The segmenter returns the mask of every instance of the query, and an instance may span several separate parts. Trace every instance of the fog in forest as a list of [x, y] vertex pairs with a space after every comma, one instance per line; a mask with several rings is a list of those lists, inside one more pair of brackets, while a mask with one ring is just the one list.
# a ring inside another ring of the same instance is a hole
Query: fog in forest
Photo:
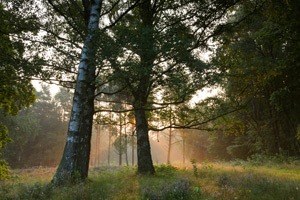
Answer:
[[[109, 132], [109, 128], [104, 128], [100, 130], [95, 128], [93, 132], [92, 138], [92, 142], [90, 162], [90, 167], [96, 167], [106, 165], [128, 165], [137, 164], [136, 140], [136, 136], [131, 133], [126, 135], [122, 135], [123, 141], [118, 140], [119, 135], [114, 135]], [[151, 150], [153, 162], [155, 164], [169, 163], [170, 164], [183, 164], [189, 162], [190, 156], [187, 152], [187, 147], [183, 147], [184, 143], [182, 135], [185, 132], [181, 131], [181, 132], [174, 130], [171, 131], [171, 141], [169, 141], [169, 129], [161, 132], [150, 132], [149, 137], [151, 146]], [[122, 142], [123, 147], [119, 149], [120, 142]], [[121, 164], [120, 161], [120, 149], [121, 151]], [[182, 151], [186, 150], [185, 155]], [[171, 146], [169, 145], [171, 142]], [[170, 151], [170, 155], [168, 155]]]
[[[57, 167], [62, 155], [65, 144], [71, 106], [72, 92], [62, 88], [54, 93], [51, 86], [45, 84], [38, 87], [36, 93], [38, 100], [31, 107], [21, 110], [17, 116], [6, 117], [0, 116], [3, 121], [7, 126], [13, 142], [8, 143], [4, 151], [6, 160], [9, 162], [12, 168], [26, 168], [42, 166], [49, 167]], [[102, 120], [101, 123], [106, 125], [100, 125], [96, 114], [92, 134], [90, 161], [90, 166], [95, 167], [111, 165], [137, 165], [136, 133], [134, 130], [134, 124], [120, 125], [118, 123], [120, 114], [111, 114], [114, 119], [113, 125], [108, 124]], [[189, 164], [191, 159], [199, 160], [206, 159], [207, 150], [203, 144], [207, 142], [207, 133], [194, 130], [166, 129], [159, 132], [149, 131], [149, 136], [151, 147], [152, 159], [154, 164], [168, 163], [176, 165]], [[104, 119], [109, 114], [101, 114]]]

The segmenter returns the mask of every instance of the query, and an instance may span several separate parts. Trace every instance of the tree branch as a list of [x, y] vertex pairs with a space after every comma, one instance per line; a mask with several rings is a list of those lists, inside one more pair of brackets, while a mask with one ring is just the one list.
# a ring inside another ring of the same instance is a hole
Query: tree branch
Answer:
[[122, 13], [121, 13], [117, 19], [109, 25], [103, 28], [104, 31], [112, 27], [117, 23], [130, 11], [134, 8], [140, 4], [138, 3], [142, 0], [136, 0], [134, 4], [133, 4], [129, 7]]
[[69, 26], [73, 28], [73, 30], [77, 32], [80, 36], [82, 39], [83, 41], [85, 37], [84, 36], [80, 30], [77, 30], [79, 29], [75, 26], [73, 24], [71, 20], [69, 20], [69, 17], [65, 15], [65, 13], [60, 10], [53, 2], [53, 0], [47, 0], [50, 5], [52, 6], [53, 10], [63, 17], [66, 21]]

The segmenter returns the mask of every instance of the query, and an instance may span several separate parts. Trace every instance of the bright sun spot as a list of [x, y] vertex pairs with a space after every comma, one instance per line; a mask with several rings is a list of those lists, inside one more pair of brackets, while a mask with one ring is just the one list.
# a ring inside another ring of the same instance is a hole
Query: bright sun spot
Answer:
[[42, 87], [41, 88], [41, 84], [51, 85], [50, 86], [50, 91], [52, 96], [54, 96], [59, 90], [59, 86], [58, 86], [54, 84], [43, 83], [43, 82], [36, 80], [32, 80], [32, 83], [34, 87], [37, 91], [40, 91]]
[[222, 92], [221, 88], [205, 88], [201, 90], [196, 93], [193, 97], [191, 101], [191, 102], [195, 102], [195, 103], [205, 99], [209, 97], [212, 97], [217, 95]]

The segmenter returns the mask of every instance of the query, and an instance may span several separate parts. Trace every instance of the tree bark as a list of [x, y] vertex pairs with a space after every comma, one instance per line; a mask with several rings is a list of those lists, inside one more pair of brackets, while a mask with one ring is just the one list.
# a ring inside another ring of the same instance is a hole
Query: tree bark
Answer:
[[183, 164], [185, 164], [185, 155], [186, 149], [185, 151], [186, 145], [185, 131], [184, 133], [183, 131], [182, 136], [183, 148], [182, 152], [183, 150]]
[[[172, 140], [172, 128], [169, 128], [169, 131], [168, 144], [167, 160], [167, 164], [171, 164], [170, 160], [171, 156]], [[169, 121], [170, 127], [172, 124], [172, 108], [170, 105], [170, 110]]]
[[[125, 157], [126, 165], [129, 166], [128, 157], [128, 151], [127, 153], [128, 147], [127, 149], [128, 145], [128, 138], [126, 132], [125, 133], [124, 137], [125, 135]], [[125, 129], [126, 131], [126, 127], [125, 125]]]
[[[109, 132], [108, 141], [109, 139], [108, 144], [108, 156], [107, 154], [108, 158], [107, 156], [108, 162], [109, 167], [110, 165], [110, 156], [111, 146], [112, 132], [112, 125], [109, 125]], [[112, 120], [112, 116], [110, 112], [110, 120]]]
[[135, 152], [134, 144], [135, 146], [134, 137], [134, 132], [133, 130], [131, 137], [131, 143], [132, 149], [131, 153], [132, 159], [132, 166], [134, 166], [134, 161], [135, 163], [134, 158], [134, 150]]
[[168, 145], [167, 160], [167, 164], [171, 164], [170, 160], [171, 156], [171, 152], [172, 142], [172, 130], [170, 127], [169, 131], [168, 140]]
[[95, 167], [99, 167], [100, 165], [100, 158], [101, 148], [100, 150], [101, 144], [101, 126], [99, 125], [97, 125], [96, 140], [96, 147], [95, 162]]
[[119, 153], [118, 151], [119, 155], [119, 166], [122, 166], [122, 156], [123, 152], [122, 141], [122, 136], [123, 138], [122, 133], [122, 115], [123, 114], [119, 113], [119, 139], [120, 137], [119, 142]]
[[146, 0], [139, 6], [139, 10], [141, 18], [141, 26], [140, 30], [141, 38], [138, 45], [140, 50], [140, 59], [141, 57], [140, 65], [141, 69], [139, 72], [139, 76], [138, 78], [139, 82], [133, 94], [134, 98], [134, 108], [136, 124], [137, 142], [137, 153], [138, 173], [143, 174], [154, 174], [155, 172], [152, 160], [151, 153], [149, 138], [148, 133], [148, 120], [146, 116], [146, 110], [148, 97], [150, 92], [151, 84], [151, 75], [155, 58], [154, 42], [153, 31], [154, 33], [153, 16], [153, 12], [151, 4], [151, 0]]
[[94, 106], [95, 80], [96, 79], [95, 72], [96, 67], [95, 64], [95, 59], [96, 49], [93, 44], [96, 39], [96, 32], [99, 28], [99, 21], [102, 2], [101, 0], [91, 0], [90, 14], [87, 29], [87, 35], [82, 50], [75, 90], [67, 137], [65, 148], [61, 161], [54, 177], [52, 183], [60, 185], [66, 183], [78, 180], [84, 180], [87, 178], [89, 165], [91, 140], [91, 135], [93, 122]]
[[144, 109], [138, 109], [136, 110], [135, 111], [136, 127], [137, 133], [137, 147], [138, 167], [138, 173], [141, 174], [154, 174], [155, 172], [152, 160], [151, 151], [148, 133], [148, 125]]

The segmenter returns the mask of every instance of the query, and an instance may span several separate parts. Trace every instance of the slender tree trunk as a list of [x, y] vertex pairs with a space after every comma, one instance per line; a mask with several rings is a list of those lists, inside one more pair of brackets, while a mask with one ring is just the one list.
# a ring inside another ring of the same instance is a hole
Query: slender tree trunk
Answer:
[[119, 113], [119, 139], [120, 137], [119, 142], [119, 148], [120, 146], [119, 150], [118, 154], [119, 152], [119, 166], [122, 166], [122, 156], [123, 152], [122, 143], [122, 136], [123, 138], [122, 133], [122, 115], [123, 114]]
[[132, 166], [134, 166], [135, 159], [134, 156], [135, 156], [134, 151], [135, 151], [134, 144], [135, 146], [134, 139], [134, 132], [133, 130], [131, 137], [131, 142], [132, 146], [131, 144], [132, 148], [132, 153], [131, 151], [132, 157]]
[[269, 150], [273, 151], [270, 153], [280, 153], [281, 146], [280, 145], [280, 132], [279, 127], [278, 120], [275, 113], [274, 109], [272, 108], [270, 104], [268, 104], [269, 109], [269, 113], [271, 121], [272, 135], [274, 139], [274, 146]]
[[[112, 125], [110, 125], [109, 132], [108, 141], [109, 139], [108, 146], [108, 165], [110, 165], [110, 158], [111, 144], [112, 130]], [[111, 115], [110, 113], [110, 117], [111, 119]]]
[[[170, 164], [171, 148], [172, 146], [172, 128], [170, 128], [169, 131], [168, 145], [167, 160], [167, 164]], [[171, 127], [172, 125], [172, 108], [170, 105], [170, 110], [169, 123]]]
[[185, 132], [183, 132], [182, 137], [183, 147], [183, 151], [182, 149], [183, 153], [183, 164], [185, 164], [185, 153], [186, 149], [185, 151], [186, 146], [185, 148], [186, 143]]
[[97, 167], [100, 166], [100, 161], [101, 151], [100, 146], [101, 148], [101, 127], [102, 126], [98, 125], [97, 134], [97, 148], [96, 159], [97, 157], [96, 162], [97, 160], [96, 165]]
[[96, 32], [99, 28], [100, 8], [101, 10], [102, 0], [94, 0], [91, 1], [87, 35], [82, 50], [75, 90], [67, 137], [65, 148], [61, 161], [52, 181], [55, 184], [62, 184], [76, 180], [84, 180], [88, 177], [88, 172], [90, 155], [91, 137], [92, 130], [94, 109], [95, 75], [95, 60], [96, 48], [94, 48], [93, 43], [96, 38]]
[[168, 140], [168, 145], [167, 160], [167, 164], [170, 164], [171, 148], [172, 144], [172, 130], [170, 127], [169, 131]]
[[125, 155], [126, 165], [129, 166], [128, 157], [128, 151], [127, 153], [128, 147], [127, 149], [128, 143], [128, 138], [126, 132], [125, 133], [124, 137], [125, 135]]
[[[93, 155], [94, 159], [93, 164], [92, 161], [90, 165], [94, 166], [93, 167], [97, 166], [98, 150], [99, 145], [98, 144], [98, 129], [96, 126], [96, 131], [95, 135], [94, 144], [95, 148], [94, 149], [94, 154], [90, 153]], [[93, 140], [93, 135], [92, 137], [92, 142]]]
[[125, 114], [124, 121], [124, 130], [125, 144], [125, 157], [126, 165], [129, 166], [128, 159], [128, 151], [127, 153], [128, 148], [126, 147], [128, 147], [128, 143], [127, 130], [126, 131], [127, 127], [126, 120], [126, 116]]

